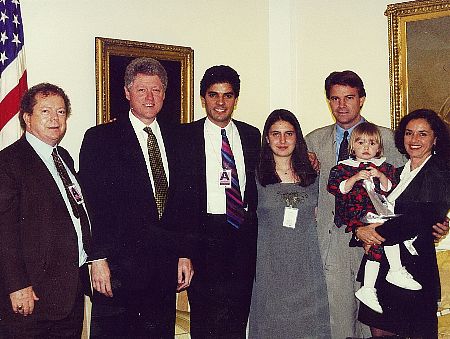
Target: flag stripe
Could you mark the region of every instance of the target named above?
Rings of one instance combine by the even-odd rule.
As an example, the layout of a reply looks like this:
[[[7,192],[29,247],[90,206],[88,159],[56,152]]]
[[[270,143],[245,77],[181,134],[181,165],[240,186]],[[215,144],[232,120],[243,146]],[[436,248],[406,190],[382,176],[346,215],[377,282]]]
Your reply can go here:
[[[1,74],[0,79],[0,101],[3,101],[4,97],[14,88],[18,85],[18,79],[22,78],[23,74],[26,70],[26,62],[25,53],[24,49],[21,49],[17,56],[12,63],[11,63],[5,68]]]
[[[11,119],[19,112],[20,100],[23,94],[27,89],[26,71],[25,71],[19,81],[16,87],[7,94],[3,101],[0,102],[0,110],[2,113],[0,116],[0,129],[1,131],[10,119]]]

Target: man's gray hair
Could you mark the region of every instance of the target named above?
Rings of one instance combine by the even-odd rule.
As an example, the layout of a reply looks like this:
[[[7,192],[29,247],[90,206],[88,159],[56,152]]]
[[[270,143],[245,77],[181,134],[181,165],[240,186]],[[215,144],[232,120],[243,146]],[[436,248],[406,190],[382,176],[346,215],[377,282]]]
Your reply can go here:
[[[154,75],[159,77],[163,85],[164,91],[166,90],[168,82],[167,72],[158,60],[147,57],[140,57],[142,58],[137,58],[130,62],[127,67],[125,71],[124,82],[126,88],[129,88],[137,75],[137,74]]]

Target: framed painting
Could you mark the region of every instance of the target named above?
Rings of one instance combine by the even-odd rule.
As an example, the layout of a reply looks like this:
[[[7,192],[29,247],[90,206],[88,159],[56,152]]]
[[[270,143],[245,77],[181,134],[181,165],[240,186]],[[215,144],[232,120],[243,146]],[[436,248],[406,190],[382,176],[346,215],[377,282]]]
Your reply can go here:
[[[168,73],[168,85],[162,110],[158,114],[158,120],[173,123],[186,123],[192,120],[193,116],[193,50],[187,47],[141,42],[95,37],[96,51],[96,83],[97,105],[97,124],[106,123],[115,119],[121,114],[129,114],[129,103],[124,94],[124,76],[125,68],[132,59],[139,57],[149,57],[159,60]]]
[[[442,118],[449,122],[450,101],[450,0],[420,0],[388,5],[385,14],[388,18],[389,53],[391,108],[391,124],[394,129],[402,117],[415,109],[424,108],[432,109],[439,113]]]

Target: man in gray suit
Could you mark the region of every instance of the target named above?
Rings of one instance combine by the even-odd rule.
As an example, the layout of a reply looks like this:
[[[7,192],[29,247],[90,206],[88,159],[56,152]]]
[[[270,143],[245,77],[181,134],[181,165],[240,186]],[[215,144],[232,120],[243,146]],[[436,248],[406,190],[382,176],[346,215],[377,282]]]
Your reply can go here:
[[[330,170],[337,162],[340,145],[344,137],[344,132],[349,137],[354,127],[366,120],[359,114],[365,100],[366,94],[362,80],[357,74],[351,71],[344,71],[340,72],[332,72],[325,81],[326,94],[331,111],[336,120],[334,124],[317,129],[308,134],[305,138],[310,152],[314,152],[320,162],[320,184],[317,219],[319,243],[326,277],[330,310],[330,319],[333,338],[340,339],[348,337],[371,337],[369,329],[357,321],[358,311],[358,303],[354,294],[360,286],[356,279],[363,253],[363,249],[349,247],[350,233],[346,233],[334,225],[335,197],[326,190]],[[393,133],[390,129],[378,126],[382,136],[385,154],[387,161],[397,167],[403,165],[406,160],[397,150],[394,143]],[[442,234],[448,232],[448,226],[440,224],[434,226],[434,235],[438,240]]]

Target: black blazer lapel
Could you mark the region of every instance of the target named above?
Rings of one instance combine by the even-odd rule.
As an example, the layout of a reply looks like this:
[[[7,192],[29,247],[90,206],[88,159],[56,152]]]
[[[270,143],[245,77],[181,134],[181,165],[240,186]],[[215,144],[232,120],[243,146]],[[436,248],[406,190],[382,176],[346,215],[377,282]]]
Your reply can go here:
[[[153,188],[148,173],[147,167],[144,156],[135,132],[127,115],[118,121],[119,135],[118,153],[121,158],[123,173],[124,176],[130,178],[130,184],[133,182],[137,184],[130,186],[130,189],[134,189],[136,191],[136,195],[143,199],[148,199],[150,210],[152,217],[158,219],[157,207],[155,202]]]
[[[49,199],[51,205],[58,206],[58,210],[63,211],[68,210],[67,209],[60,191],[53,177],[45,164],[36,152],[24,137],[22,137],[19,145],[23,152],[21,152],[23,168],[25,172],[23,177],[30,181],[29,184],[38,187],[46,187],[46,199]],[[67,211],[67,217],[70,218],[69,212]]]
[[[203,212],[206,213],[207,209],[207,198],[206,175],[206,162],[205,145],[204,126],[206,118],[203,118],[199,120],[192,123],[193,130],[191,134],[188,136],[192,138],[191,144],[192,146],[191,148],[195,155],[196,172],[192,174],[197,178],[199,185],[198,187],[200,188],[199,197],[201,199],[200,204]]]
[[[255,173],[257,161],[259,157],[259,135],[254,135],[254,132],[246,125],[238,121],[233,120],[239,132],[240,137],[243,151],[245,168],[246,176],[246,184],[244,196],[244,202],[251,210],[256,210],[257,200],[257,192],[255,178]]]

